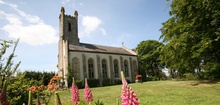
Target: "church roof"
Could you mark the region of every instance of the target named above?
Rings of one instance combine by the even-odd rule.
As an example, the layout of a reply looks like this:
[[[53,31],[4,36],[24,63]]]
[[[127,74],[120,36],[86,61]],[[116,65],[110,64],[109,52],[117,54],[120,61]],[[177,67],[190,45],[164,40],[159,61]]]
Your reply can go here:
[[[136,56],[137,54],[130,50],[130,52],[128,49],[121,47],[114,47],[99,45],[91,44],[83,43],[79,43],[79,45],[69,45],[69,50],[71,51],[86,52],[101,53],[114,54],[129,55]]]

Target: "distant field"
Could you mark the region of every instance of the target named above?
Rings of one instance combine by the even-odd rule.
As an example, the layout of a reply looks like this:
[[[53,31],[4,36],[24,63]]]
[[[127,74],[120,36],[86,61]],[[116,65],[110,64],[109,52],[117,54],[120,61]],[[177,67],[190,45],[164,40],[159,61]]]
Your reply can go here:
[[[151,82],[135,83],[129,84],[137,95],[140,105],[220,105],[220,83],[211,83],[192,81],[153,81],[155,82]],[[121,85],[115,85],[117,86],[99,87],[95,88],[91,88],[93,94],[94,102],[98,100],[102,101],[105,105],[116,105],[118,99],[121,105],[121,99],[120,101],[121,91]],[[61,101],[63,105],[71,105],[71,98],[70,91],[60,91],[59,93],[60,95]],[[84,100],[83,89],[80,89],[80,96],[81,100]],[[52,96],[51,102],[49,105],[55,105],[52,102],[54,99]]]

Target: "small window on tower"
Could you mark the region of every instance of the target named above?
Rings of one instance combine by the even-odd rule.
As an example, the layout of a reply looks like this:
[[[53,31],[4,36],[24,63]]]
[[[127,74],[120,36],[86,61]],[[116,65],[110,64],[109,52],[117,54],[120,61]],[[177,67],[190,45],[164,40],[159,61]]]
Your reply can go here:
[[[68,23],[68,31],[71,31],[71,23]]]

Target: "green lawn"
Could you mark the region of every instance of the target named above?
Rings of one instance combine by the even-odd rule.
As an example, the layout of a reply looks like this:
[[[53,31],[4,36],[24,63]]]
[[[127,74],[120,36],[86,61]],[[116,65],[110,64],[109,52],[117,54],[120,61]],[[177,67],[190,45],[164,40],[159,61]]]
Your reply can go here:
[[[153,82],[135,83],[129,84],[137,95],[140,105],[220,105],[220,83],[208,83],[192,81],[155,81]],[[106,105],[116,105],[118,99],[121,105],[121,99],[120,101],[121,91],[121,85],[117,85],[115,86],[109,86],[105,87],[91,88],[93,95],[94,101],[100,100],[105,103],[103,104]],[[71,105],[71,95],[70,91],[59,91],[59,94],[61,98],[61,102],[65,105]],[[80,89],[80,96],[81,100],[84,100],[83,93],[83,89]],[[55,100],[52,96],[51,102]],[[55,105],[52,103],[48,104],[51,105]]]

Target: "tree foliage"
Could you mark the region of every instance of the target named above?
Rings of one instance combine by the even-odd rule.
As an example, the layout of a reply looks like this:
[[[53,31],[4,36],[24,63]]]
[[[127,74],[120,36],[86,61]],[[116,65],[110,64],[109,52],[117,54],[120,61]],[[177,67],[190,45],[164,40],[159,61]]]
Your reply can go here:
[[[147,41],[143,41],[139,43],[137,47],[138,53],[138,54],[140,69],[143,75],[144,72],[146,72],[148,76],[154,76],[159,78],[159,80],[162,75],[163,75],[162,70],[163,67],[159,60],[160,50],[159,50],[163,45],[163,44],[157,41],[153,40],[145,40]]]
[[[25,78],[30,79],[36,80],[40,82],[39,86],[41,84],[46,86],[46,84],[47,86],[50,80],[55,74],[54,72],[44,72],[46,71],[42,72],[36,71],[32,71],[28,70],[30,71],[26,71],[23,73],[25,76]]]
[[[160,58],[164,64],[168,67],[173,69],[178,70],[178,75],[182,77],[184,73],[195,73],[195,68],[200,70],[206,68],[205,70],[210,70],[213,68],[206,65],[207,63],[218,64],[220,63],[220,33],[220,1],[218,0],[171,0],[171,6],[170,4],[171,9],[170,14],[171,18],[166,21],[167,22],[162,23],[163,27],[161,29],[162,34],[160,38],[167,44],[161,49],[161,54]]]
[[[10,77],[15,73],[21,62],[18,63],[14,65],[14,63],[13,58],[17,56],[15,56],[15,51],[18,44],[19,40],[18,40],[15,42],[11,40],[8,40],[10,41],[0,39],[0,46],[1,44],[0,53],[0,74],[1,74],[7,77]],[[6,54],[7,49],[12,46],[13,45],[14,45],[13,48],[12,52],[9,56],[4,58],[4,54]]]
[[[10,86],[8,86],[7,90],[10,103],[13,105],[23,105],[21,104],[26,103],[27,105],[28,99],[28,93],[27,88],[28,88],[33,85],[37,85],[40,84],[39,81],[32,79],[26,78],[25,75],[27,73],[17,73],[19,74],[15,77],[9,79]]]

